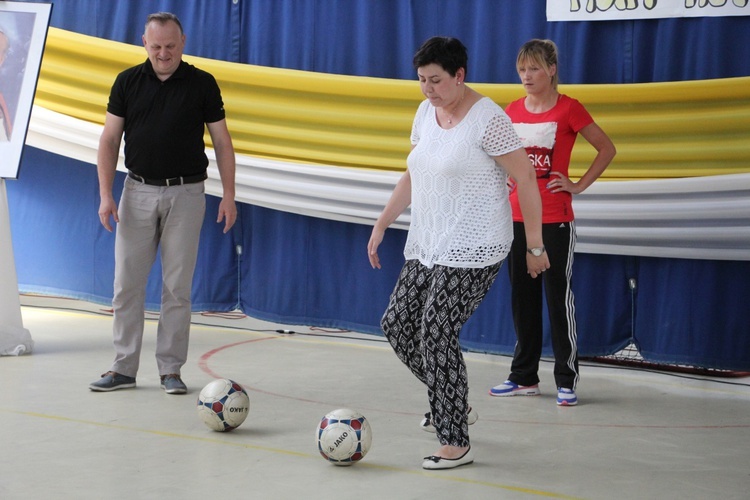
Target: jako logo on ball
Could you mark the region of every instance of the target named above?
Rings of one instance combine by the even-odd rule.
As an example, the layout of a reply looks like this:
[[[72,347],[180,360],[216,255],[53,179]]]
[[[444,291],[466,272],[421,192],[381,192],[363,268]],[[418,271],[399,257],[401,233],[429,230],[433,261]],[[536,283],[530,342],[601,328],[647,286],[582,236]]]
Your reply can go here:
[[[316,431],[316,440],[319,452],[325,459],[334,464],[344,466],[351,465],[364,457],[371,447],[372,433],[369,423],[363,415],[353,410],[347,409],[337,409],[324,416],[320,422]]]

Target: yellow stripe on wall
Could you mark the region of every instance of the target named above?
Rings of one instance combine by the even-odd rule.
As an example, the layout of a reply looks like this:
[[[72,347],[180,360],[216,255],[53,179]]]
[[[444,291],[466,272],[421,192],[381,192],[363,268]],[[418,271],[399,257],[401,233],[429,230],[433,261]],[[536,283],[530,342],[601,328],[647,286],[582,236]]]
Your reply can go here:
[[[347,76],[271,68],[185,56],[185,60],[213,74],[221,87],[227,113],[227,120],[237,153],[287,161],[400,171],[405,168],[412,118],[422,97],[417,81]],[[677,178],[750,172],[750,77],[669,83],[614,85],[561,85],[560,91],[580,100],[617,145],[618,155],[602,178],[611,179]],[[118,72],[147,59],[144,48],[50,28],[35,99],[36,105],[93,123],[103,123],[110,88]],[[470,84],[474,88],[503,106],[524,94],[520,84]],[[571,175],[582,175],[596,152],[581,139],[573,153]]]

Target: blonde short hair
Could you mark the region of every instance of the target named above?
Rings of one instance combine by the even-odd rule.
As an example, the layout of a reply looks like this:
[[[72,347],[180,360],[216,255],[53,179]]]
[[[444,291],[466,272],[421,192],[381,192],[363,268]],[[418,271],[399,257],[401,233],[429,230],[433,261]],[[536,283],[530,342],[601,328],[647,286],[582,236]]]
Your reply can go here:
[[[551,40],[545,39],[532,39],[524,44],[519,51],[517,58],[517,68],[521,66],[524,62],[530,61],[544,68],[548,74],[551,67],[555,65],[557,70],[552,77],[552,87],[556,90],[559,82],[558,53],[557,45]]]

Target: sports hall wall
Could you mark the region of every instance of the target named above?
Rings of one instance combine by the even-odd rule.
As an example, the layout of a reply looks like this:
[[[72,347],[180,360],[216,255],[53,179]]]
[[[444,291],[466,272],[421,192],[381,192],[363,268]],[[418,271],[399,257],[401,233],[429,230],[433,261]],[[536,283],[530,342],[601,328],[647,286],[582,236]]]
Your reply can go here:
[[[251,316],[275,321],[379,333],[379,320],[402,263],[408,213],[388,232],[381,253],[383,270],[370,270],[365,251],[372,224],[404,166],[412,114],[421,98],[411,63],[412,52],[430,35],[453,35],[463,40],[470,52],[467,80],[502,105],[523,94],[514,67],[516,50],[531,37],[555,39],[560,49],[561,91],[580,99],[615,141],[619,154],[601,181],[575,199],[579,236],[574,272],[580,354],[584,356],[611,354],[634,341],[647,360],[738,370],[750,369],[750,325],[742,318],[750,293],[750,38],[750,16],[583,22],[547,22],[544,0],[322,0],[150,1],[66,0],[55,2],[29,136],[18,179],[7,183],[15,257],[21,292],[62,295],[109,305],[112,295],[114,236],[99,226],[95,150],[111,81],[119,70],[146,59],[140,40],[146,14],[164,9],[178,14],[187,33],[186,60],[218,75],[238,156],[238,224],[225,236],[212,217],[218,207],[216,172],[207,183],[208,205],[193,293],[194,310],[241,310]],[[510,354],[514,345],[507,273],[503,272],[461,336],[465,349]],[[148,308],[158,309],[160,284],[158,263],[148,283]],[[589,154],[580,144],[573,159],[572,172],[582,172]],[[116,191],[125,175],[118,173]]]

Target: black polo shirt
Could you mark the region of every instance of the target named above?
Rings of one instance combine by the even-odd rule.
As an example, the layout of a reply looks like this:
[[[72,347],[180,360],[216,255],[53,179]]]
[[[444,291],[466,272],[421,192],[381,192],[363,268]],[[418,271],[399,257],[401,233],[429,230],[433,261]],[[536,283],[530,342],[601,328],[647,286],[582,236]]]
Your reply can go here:
[[[112,87],[107,110],[111,114],[124,118],[125,164],[128,169],[145,178],[162,179],[200,174],[206,170],[208,163],[203,139],[206,123],[213,123],[226,118],[219,87],[212,75],[182,61],[175,72],[164,83],[158,79],[149,60],[146,62],[128,69],[118,75]]]

